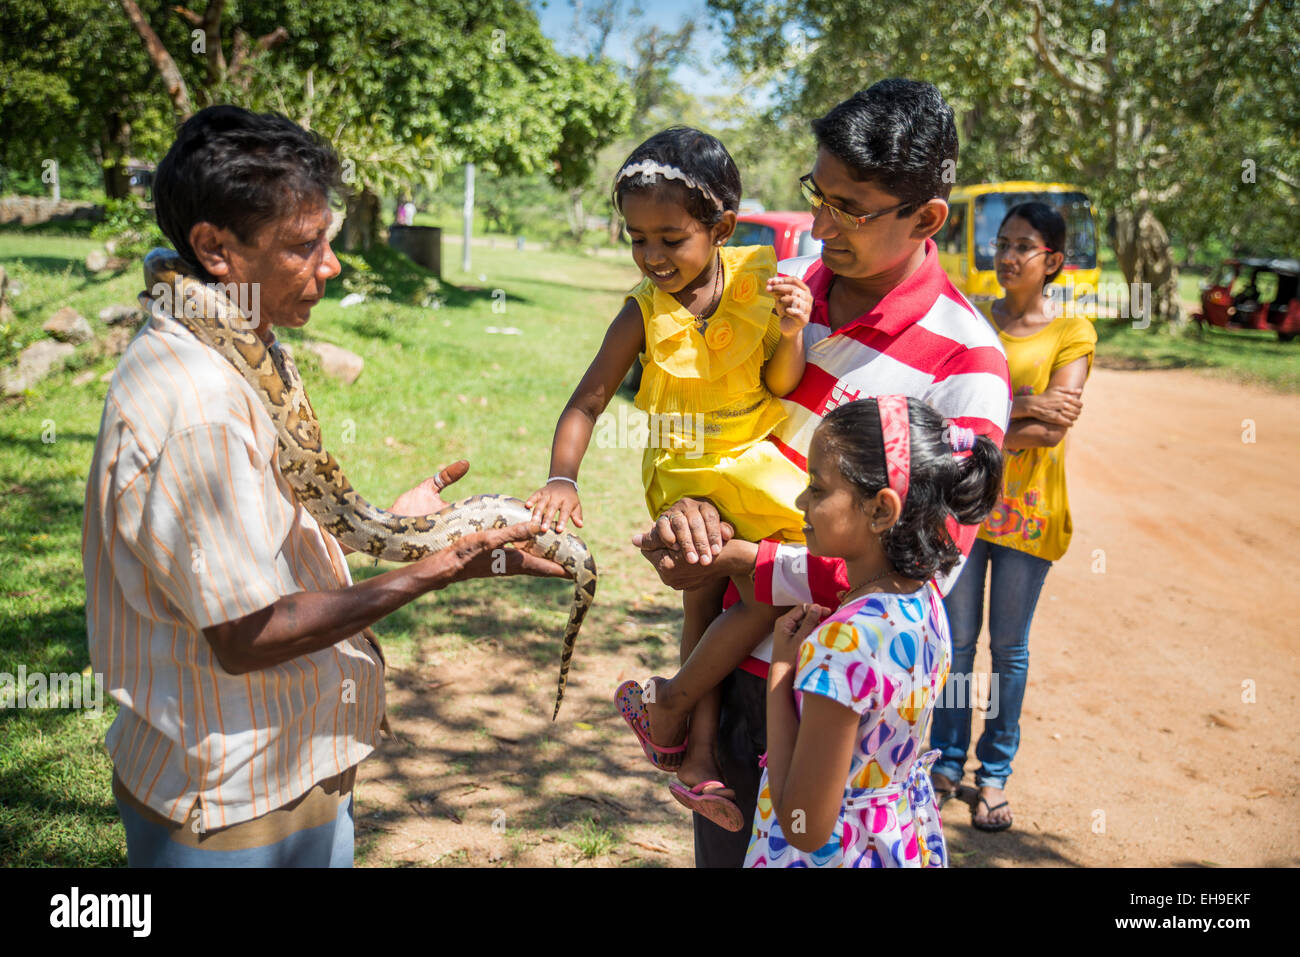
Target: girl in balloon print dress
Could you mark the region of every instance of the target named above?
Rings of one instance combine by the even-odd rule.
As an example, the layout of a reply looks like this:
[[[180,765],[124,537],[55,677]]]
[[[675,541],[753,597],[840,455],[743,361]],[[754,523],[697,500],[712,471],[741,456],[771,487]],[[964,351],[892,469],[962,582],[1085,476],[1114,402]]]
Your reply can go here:
[[[900,395],[850,402],[826,415],[813,437],[809,458],[809,485],[795,504],[804,511],[809,552],[844,558],[850,584],[835,612],[817,605],[797,606],[777,622],[768,691],[767,751],[746,867],[946,867],[947,851],[928,770],[940,752],[921,753],[936,698],[947,680],[951,650],[946,614],[933,576],[951,569],[961,556],[948,531],[948,523],[978,524],[999,500],[1002,456],[993,441],[946,423],[925,402]]]

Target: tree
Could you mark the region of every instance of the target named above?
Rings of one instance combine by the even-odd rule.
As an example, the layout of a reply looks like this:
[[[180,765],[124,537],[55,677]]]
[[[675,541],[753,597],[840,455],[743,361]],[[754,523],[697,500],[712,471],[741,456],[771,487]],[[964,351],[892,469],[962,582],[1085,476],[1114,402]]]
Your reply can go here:
[[[1248,242],[1263,241],[1296,215],[1296,191],[1285,184],[1300,182],[1296,145],[1297,61],[1284,3],[1261,0],[1249,7],[1182,0],[1074,4],[1029,0],[1014,4],[965,0],[891,5],[886,16],[863,16],[860,7],[835,0],[787,0],[759,6],[736,0],[709,0],[729,23],[732,61],[748,72],[778,77],[775,116],[815,117],[850,94],[887,75],[934,81],[957,113],[962,146],[957,182],[1025,178],[1075,181],[1089,190],[1098,206],[1113,216],[1117,258],[1129,282],[1152,281],[1155,312],[1167,319],[1177,318],[1176,278],[1164,224],[1180,239],[1236,228]],[[1269,175],[1267,187],[1249,193],[1239,190],[1244,144],[1260,152],[1258,185]],[[1189,165],[1188,154],[1207,162]]]
[[[72,166],[89,157],[102,172],[104,192],[110,198],[124,198],[129,190],[123,164],[134,152],[153,153],[169,141],[171,125],[166,103],[157,98],[162,89],[129,24],[115,8],[94,0],[8,0],[0,6],[0,165],[29,174],[50,160]]]

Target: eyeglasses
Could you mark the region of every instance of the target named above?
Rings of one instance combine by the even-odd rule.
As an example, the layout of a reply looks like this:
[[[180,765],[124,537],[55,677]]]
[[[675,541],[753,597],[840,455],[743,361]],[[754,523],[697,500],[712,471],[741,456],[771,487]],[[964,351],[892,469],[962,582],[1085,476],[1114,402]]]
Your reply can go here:
[[[910,205],[904,202],[880,211],[860,216],[853,215],[828,203],[813,183],[811,174],[807,174],[799,179],[802,194],[815,211],[825,208],[839,227],[848,230],[854,230],[873,220]]]
[[[989,241],[988,247],[993,256],[1003,256],[1009,252],[1014,252],[1016,258],[1023,261],[1031,255],[1038,252],[1054,252],[1049,247],[1034,245],[1022,242],[1013,244],[1003,239]]]

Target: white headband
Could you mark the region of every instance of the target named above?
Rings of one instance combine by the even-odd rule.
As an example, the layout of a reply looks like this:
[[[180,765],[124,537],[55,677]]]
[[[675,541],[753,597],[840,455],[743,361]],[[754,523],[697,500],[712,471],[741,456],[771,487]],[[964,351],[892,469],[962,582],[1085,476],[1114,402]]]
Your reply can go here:
[[[723,208],[723,203],[713,192],[676,167],[660,164],[652,160],[645,160],[625,166],[617,175],[615,185],[632,176],[640,174],[640,185],[653,185],[655,176],[661,176],[666,180],[678,179],[686,186],[700,192],[720,209]]]

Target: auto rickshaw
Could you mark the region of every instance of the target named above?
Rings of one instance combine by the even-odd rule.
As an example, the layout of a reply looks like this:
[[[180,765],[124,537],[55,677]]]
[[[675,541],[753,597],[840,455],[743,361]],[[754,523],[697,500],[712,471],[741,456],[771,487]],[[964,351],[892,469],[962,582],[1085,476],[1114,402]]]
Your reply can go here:
[[[1228,329],[1275,330],[1281,342],[1290,342],[1300,333],[1300,259],[1255,258],[1227,259],[1211,283],[1202,287],[1200,312],[1193,314],[1193,319],[1202,324]]]

